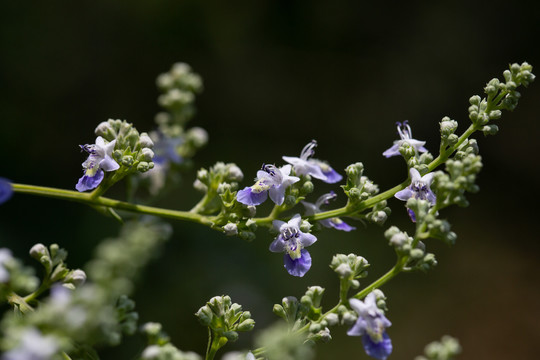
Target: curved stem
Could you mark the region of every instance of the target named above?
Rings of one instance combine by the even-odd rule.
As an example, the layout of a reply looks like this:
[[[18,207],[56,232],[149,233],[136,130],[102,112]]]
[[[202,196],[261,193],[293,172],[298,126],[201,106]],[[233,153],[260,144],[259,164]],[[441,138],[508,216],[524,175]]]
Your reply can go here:
[[[134,204],[103,197],[93,197],[91,193],[83,193],[67,190],[14,183],[12,186],[14,192],[36,195],[65,200],[73,201],[95,206],[103,206],[119,210],[151,215],[198,223],[212,227],[214,224],[211,217],[184,211],[172,210],[148,206]]]

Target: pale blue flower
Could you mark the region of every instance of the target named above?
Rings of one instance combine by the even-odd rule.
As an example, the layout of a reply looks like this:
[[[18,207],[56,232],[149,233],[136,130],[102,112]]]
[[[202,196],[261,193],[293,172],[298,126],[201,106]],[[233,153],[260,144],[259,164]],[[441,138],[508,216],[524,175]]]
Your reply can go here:
[[[88,158],[82,165],[84,169],[84,175],[79,180],[76,186],[76,189],[81,192],[94,189],[100,184],[104,176],[104,171],[116,171],[121,166],[111,157],[116,143],[116,139],[106,144],[104,139],[100,136],[97,136],[95,144],[91,144],[81,145],[80,147],[89,154]]]
[[[160,131],[156,131],[151,134],[154,139],[153,144],[154,142],[153,150],[155,155],[152,161],[156,164],[164,164],[173,163],[178,164],[182,163],[183,159],[179,154],[177,149],[185,141],[180,137],[170,137],[166,135]]]
[[[417,151],[415,152],[427,152],[427,150],[424,146],[426,142],[417,140],[412,138],[412,132],[407,120],[402,123],[396,123],[399,136],[400,136],[400,140],[394,141],[393,146],[383,152],[383,156],[387,158],[400,155],[399,148],[403,143],[407,143]]]
[[[301,277],[304,276],[310,268],[312,263],[310,253],[303,248],[310,246],[317,240],[315,236],[308,233],[304,233],[300,230],[301,218],[299,214],[295,214],[288,222],[277,220],[273,220],[273,226],[275,230],[279,231],[279,234],[269,247],[270,251],[275,252],[285,252],[284,257],[284,266],[290,275]]]
[[[291,165],[286,165],[280,168],[278,168],[273,165],[263,165],[262,170],[257,171],[257,177],[256,182],[253,186],[244,188],[244,189],[237,192],[237,201],[246,205],[259,205],[265,201],[269,195],[271,199],[275,204],[279,205],[283,204],[285,196],[285,192],[288,187],[294,183],[298,182],[300,179],[295,176],[289,176],[291,169]]]
[[[347,333],[350,336],[361,336],[364,349],[368,355],[377,359],[384,360],[392,353],[392,344],[390,339],[386,332],[386,328],[392,325],[391,323],[377,306],[377,299],[375,293],[371,292],[366,297],[364,301],[353,298],[349,300],[350,307],[357,313],[358,317],[357,321]]]
[[[317,141],[313,140],[305,146],[302,151],[300,157],[295,157],[283,156],[282,159],[293,165],[294,169],[296,175],[309,175],[313,177],[329,183],[334,183],[341,180],[342,176],[339,174],[326,163],[316,159],[309,159],[314,153],[314,149],[317,145]]]
[[[394,196],[402,201],[406,201],[411,198],[428,201],[433,206],[436,202],[436,196],[430,188],[431,182],[432,184],[434,173],[428,173],[421,177],[419,172],[414,168],[410,169],[411,184],[406,188],[402,190],[397,192]],[[409,214],[413,222],[417,221],[416,220],[416,216],[412,210],[408,209]]]
[[[332,190],[330,193],[322,195],[317,200],[315,204],[303,201],[300,202],[306,207],[305,215],[308,216],[314,215],[323,211],[319,208],[323,205],[329,203],[329,200],[334,200],[337,196]],[[318,221],[324,226],[328,228],[333,228],[344,231],[348,232],[357,228],[349,225],[337,217]]]
[[[10,199],[13,194],[13,190],[12,188],[11,181],[7,179],[0,177],[0,204],[4,203]]]

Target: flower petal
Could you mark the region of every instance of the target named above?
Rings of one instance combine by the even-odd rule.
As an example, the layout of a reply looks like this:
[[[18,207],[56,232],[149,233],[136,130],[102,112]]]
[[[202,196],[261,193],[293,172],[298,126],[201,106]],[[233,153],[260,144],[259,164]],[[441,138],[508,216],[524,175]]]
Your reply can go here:
[[[342,180],[343,176],[336,172],[333,168],[329,167],[329,171],[324,171],[323,169],[323,173],[326,177],[326,178],[325,182],[330,183],[336,183]]]
[[[268,192],[271,199],[276,205],[282,205],[284,201],[285,195],[285,186],[281,185],[279,186],[270,188]]]
[[[317,239],[314,235],[313,235],[309,233],[304,233],[300,232],[299,239],[300,242],[303,247],[307,247],[311,245],[318,240]]]
[[[365,334],[365,321],[361,318],[359,318],[353,326],[347,331],[347,335],[350,336],[361,336]]]
[[[119,169],[120,165],[111,157],[107,155],[106,155],[99,165],[104,171],[114,171]]]
[[[399,151],[399,143],[397,140],[395,143],[394,141],[394,145],[385,151],[381,154],[387,158],[399,155],[401,155]]]
[[[281,235],[280,235],[270,244],[269,249],[272,252],[282,252],[286,250],[286,245]]]
[[[420,174],[416,168],[410,168],[411,183],[417,182],[422,180],[422,178],[420,175]]]
[[[13,191],[11,183],[12,182],[7,179],[3,178],[0,177],[0,204],[1,204],[9,200],[13,194]]]
[[[311,266],[312,262],[311,257],[308,251],[302,248],[301,253],[301,257],[295,260],[291,259],[287,253],[284,254],[284,266],[287,270],[289,274],[295,276],[299,277],[303,277],[307,273]]]
[[[99,169],[94,176],[83,175],[79,180],[76,186],[76,189],[80,192],[82,192],[96,188],[101,182],[102,181],[104,176],[104,172],[100,169]]]
[[[296,214],[288,221],[288,225],[293,227],[297,229],[300,227],[301,221],[302,220],[300,215],[298,214]]]
[[[386,332],[383,332],[383,339],[379,342],[375,342],[366,334],[362,337],[362,341],[364,349],[366,354],[377,359],[381,360],[385,360],[392,352],[393,348],[392,343],[390,338]]]
[[[244,189],[237,192],[237,201],[243,204],[248,205],[254,206],[262,204],[266,200],[268,196],[268,191],[257,192],[253,192],[251,187],[245,187]]]
[[[357,229],[354,227],[349,225],[338,218],[331,218],[333,219],[328,219],[329,221],[330,226],[334,228],[339,230],[348,232]],[[336,219],[338,220],[340,221],[336,221]]]
[[[397,199],[404,201],[406,201],[413,196],[413,191],[408,187],[398,192],[394,195]]]

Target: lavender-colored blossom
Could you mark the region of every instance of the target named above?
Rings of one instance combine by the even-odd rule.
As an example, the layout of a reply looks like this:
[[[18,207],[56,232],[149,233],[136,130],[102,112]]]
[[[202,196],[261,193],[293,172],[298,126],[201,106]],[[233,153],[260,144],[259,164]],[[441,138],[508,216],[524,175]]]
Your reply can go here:
[[[306,207],[305,215],[308,216],[314,215],[322,211],[320,208],[323,204],[328,204],[330,199],[331,200],[335,199],[337,196],[332,190],[330,193],[320,196],[317,200],[315,204],[303,201],[300,202]],[[348,232],[357,228],[349,225],[337,217],[318,221],[324,226],[328,228],[332,227],[336,229]]]
[[[59,348],[58,342],[51,336],[43,336],[41,332],[34,328],[32,328],[23,332],[19,346],[7,352],[2,356],[2,360],[50,360],[54,354],[58,352]]]
[[[7,179],[0,177],[0,204],[4,203],[10,199],[13,194],[13,190],[12,188],[11,181]]]
[[[314,235],[300,231],[301,218],[299,214],[295,214],[288,222],[277,220],[272,221],[275,230],[279,231],[279,234],[276,238],[270,245],[269,249],[273,252],[285,252],[284,257],[284,266],[290,275],[303,277],[311,267],[311,257],[308,251],[303,248],[310,246],[317,240]]]
[[[12,259],[12,255],[10,250],[6,248],[0,248],[0,283],[7,283],[10,279],[10,275],[4,264],[11,260]]]
[[[394,141],[393,146],[383,152],[383,156],[387,158],[395,156],[401,155],[399,151],[400,146],[404,143],[408,143],[412,147],[418,152],[425,152],[428,150],[424,146],[426,142],[417,140],[412,138],[412,132],[407,120],[402,123],[396,123],[399,136],[400,136],[400,140]]]
[[[97,136],[95,144],[91,144],[81,145],[80,147],[89,154],[88,158],[82,165],[84,169],[84,175],[79,180],[76,186],[76,189],[81,192],[94,189],[100,184],[104,177],[104,171],[116,171],[121,166],[111,157],[116,143],[116,139],[106,144],[104,139],[100,136]]]
[[[352,298],[349,301],[351,307],[358,315],[357,321],[347,333],[350,336],[361,336],[364,349],[368,355],[377,359],[384,360],[392,353],[392,344],[390,339],[386,332],[386,328],[392,325],[391,323],[377,306],[377,301],[375,293],[371,292],[366,297],[364,301]]]
[[[296,175],[309,175],[313,177],[329,183],[334,183],[341,180],[342,176],[339,174],[326,163],[316,159],[309,159],[314,153],[314,149],[317,145],[317,141],[313,140],[305,146],[302,151],[300,157],[295,157],[283,156],[282,159],[293,165]]]
[[[154,145],[153,150],[155,155],[152,161],[156,164],[160,164],[171,163],[180,164],[184,159],[178,154],[177,148],[183,143],[183,139],[180,137],[170,137],[158,131],[151,134],[154,139]]]
[[[257,171],[257,177],[256,182],[253,186],[244,188],[244,189],[237,192],[237,201],[246,205],[256,206],[264,202],[267,198],[269,196],[274,203],[278,205],[284,204],[285,192],[288,187],[294,183],[298,182],[300,179],[294,176],[289,176],[291,169],[291,165],[286,165],[280,168],[278,168],[273,165],[263,165],[262,170]]]
[[[428,173],[421,177],[419,172],[415,168],[411,168],[410,171],[411,180],[411,184],[406,188],[396,193],[395,197],[402,201],[406,201],[410,198],[429,201],[432,206],[436,203],[436,196],[430,188],[430,186],[433,180],[433,173]],[[416,216],[412,210],[408,209],[408,212],[413,222],[416,222]]]

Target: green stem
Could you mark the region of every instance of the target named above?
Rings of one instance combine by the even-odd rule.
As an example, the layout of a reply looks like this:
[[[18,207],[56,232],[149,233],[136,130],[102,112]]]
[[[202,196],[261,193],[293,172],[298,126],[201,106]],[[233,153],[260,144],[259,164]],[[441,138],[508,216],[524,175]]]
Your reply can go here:
[[[218,350],[222,347],[227,343],[227,339],[225,337],[221,337],[217,336],[213,335],[215,336],[212,336],[212,342],[210,347],[208,351],[207,352],[205,360],[213,360]]]
[[[114,209],[127,211],[137,213],[152,215],[161,217],[198,223],[212,227],[213,225],[212,217],[202,215],[185,211],[171,210],[141,205],[134,204],[103,197],[93,197],[93,193],[82,193],[74,191],[52,188],[21,184],[15,184],[11,185],[15,192],[54,198],[59,199],[73,201],[83,203],[89,205],[110,207]]]
[[[9,304],[15,307],[20,310],[23,314],[26,313],[34,311],[34,310],[25,300],[25,299],[13,292],[7,295],[7,300]]]
[[[41,284],[39,288],[34,292],[24,297],[23,300],[27,303],[29,303],[35,300],[39,295],[45,291],[50,288],[51,284],[50,282],[49,275],[47,275],[45,279]]]

